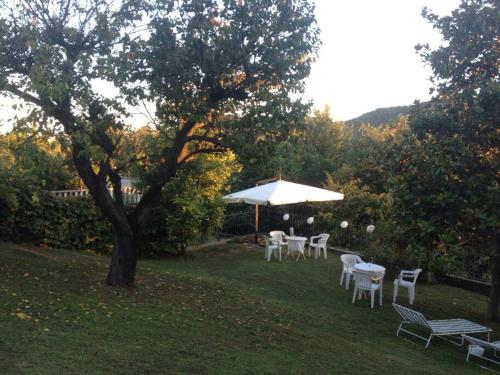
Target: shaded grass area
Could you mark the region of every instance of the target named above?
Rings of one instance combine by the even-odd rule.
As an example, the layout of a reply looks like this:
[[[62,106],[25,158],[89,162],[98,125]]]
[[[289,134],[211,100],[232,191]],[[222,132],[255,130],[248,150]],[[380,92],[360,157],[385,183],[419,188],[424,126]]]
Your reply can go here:
[[[251,374],[272,373],[444,373],[463,374],[483,372],[478,366],[465,363],[465,349],[436,339],[426,351],[424,342],[394,336],[399,319],[391,306],[392,280],[386,280],[384,307],[370,310],[368,300],[351,303],[352,292],[339,287],[340,265],[338,257],[331,253],[328,260],[264,262],[262,250],[236,244],[220,245],[199,250],[189,260],[142,260],[138,266],[137,288],[130,290],[105,287],[103,283],[109,262],[108,257],[89,254],[0,243],[0,374],[92,374],[183,373],[196,374],[247,373]],[[487,300],[482,296],[444,285],[418,285],[415,307],[434,319],[461,317],[483,324]],[[487,323],[495,330],[491,339],[498,338],[499,325]],[[399,302],[407,304],[405,295]]]

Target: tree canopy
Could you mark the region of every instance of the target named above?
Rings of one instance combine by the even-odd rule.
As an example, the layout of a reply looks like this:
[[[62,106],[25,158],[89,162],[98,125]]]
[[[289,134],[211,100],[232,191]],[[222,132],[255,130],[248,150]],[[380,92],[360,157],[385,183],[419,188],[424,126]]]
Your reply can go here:
[[[409,236],[423,247],[428,257],[443,256],[474,259],[472,267],[485,268],[484,260],[490,260],[492,287],[490,318],[498,318],[498,290],[500,283],[499,203],[500,135],[498,124],[499,109],[500,73],[499,15],[497,2],[489,0],[463,1],[450,16],[440,17],[425,8],[422,15],[442,34],[444,43],[434,50],[425,45],[416,46],[423,59],[432,69],[436,95],[430,103],[416,105],[410,117],[410,127],[413,137],[402,154],[400,166],[399,205],[404,211]]]
[[[1,4],[0,29],[0,90],[34,105],[32,114],[40,123],[58,127],[69,145],[75,167],[100,209],[112,225],[115,239],[115,249],[107,282],[112,285],[132,285],[135,273],[135,244],[150,212],[160,202],[163,186],[176,176],[178,169],[199,154],[225,151],[231,135],[265,133],[269,117],[287,117],[298,105],[289,95],[303,91],[303,80],[308,74],[319,44],[313,6],[304,0],[218,1],[214,0],[154,1],[125,0],[117,2],[102,0],[50,0],[18,1],[2,0]],[[125,134],[124,117],[131,114],[130,105],[138,105],[144,99],[156,104],[155,126],[161,136],[154,148],[137,149],[131,161],[115,157]],[[144,177],[146,185],[141,201],[133,212],[127,213],[124,208],[119,172],[131,163],[141,163],[146,166]],[[111,82],[118,93],[111,95],[97,91],[95,82]],[[247,119],[245,123],[230,121],[236,116]],[[113,198],[108,189],[110,182],[115,193]]]

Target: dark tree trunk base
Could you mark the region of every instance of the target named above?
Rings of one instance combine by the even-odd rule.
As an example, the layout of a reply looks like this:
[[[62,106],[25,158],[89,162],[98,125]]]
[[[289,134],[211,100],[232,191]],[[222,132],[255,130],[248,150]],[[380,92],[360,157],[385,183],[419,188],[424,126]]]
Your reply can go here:
[[[133,287],[135,278],[136,266],[136,252],[134,236],[129,234],[122,234],[118,231],[114,229],[114,245],[110,269],[105,283],[110,286],[129,287]]]

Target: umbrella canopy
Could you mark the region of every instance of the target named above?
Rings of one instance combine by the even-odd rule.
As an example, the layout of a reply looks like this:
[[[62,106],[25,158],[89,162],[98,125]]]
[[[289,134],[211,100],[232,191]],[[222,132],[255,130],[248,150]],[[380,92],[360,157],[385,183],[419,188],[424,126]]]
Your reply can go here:
[[[229,203],[246,203],[260,205],[279,205],[306,202],[342,200],[345,196],[340,193],[314,187],[281,180],[258,186],[238,192],[226,195],[222,198]]]

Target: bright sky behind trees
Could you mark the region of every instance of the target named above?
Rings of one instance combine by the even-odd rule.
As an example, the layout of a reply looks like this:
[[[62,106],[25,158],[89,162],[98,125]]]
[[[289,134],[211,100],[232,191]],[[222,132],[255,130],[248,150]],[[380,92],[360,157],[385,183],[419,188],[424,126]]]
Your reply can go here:
[[[430,98],[429,91],[430,85],[428,78],[431,73],[415,52],[414,46],[419,43],[429,43],[433,46],[439,46],[440,34],[427,23],[421,15],[421,10],[425,5],[439,15],[447,15],[460,4],[459,0],[324,0],[315,0],[317,8],[316,14],[321,33],[322,47],[317,61],[313,66],[311,75],[308,79],[306,92],[307,98],[312,99],[317,109],[329,104],[334,120],[347,120],[377,108],[411,104],[415,99],[426,100]]]

